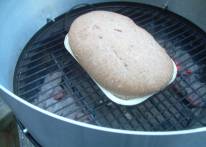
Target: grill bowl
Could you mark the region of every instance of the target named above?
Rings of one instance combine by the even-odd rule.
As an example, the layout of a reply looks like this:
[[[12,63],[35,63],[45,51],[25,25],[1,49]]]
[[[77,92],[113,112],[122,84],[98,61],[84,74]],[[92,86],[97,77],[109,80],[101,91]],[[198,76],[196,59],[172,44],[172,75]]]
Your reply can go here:
[[[197,109],[194,110],[194,102],[193,104],[184,98],[184,89],[180,86],[174,87],[168,91],[174,90],[178,93],[177,101],[181,101],[186,105],[185,109],[179,109],[177,113],[182,112],[184,117],[176,117],[180,120],[175,123],[176,119],[172,112],[177,112],[173,108],[170,114],[166,108],[164,115],[171,117],[163,125],[156,127],[148,125],[148,122],[142,124],[146,128],[142,129],[138,127],[136,132],[127,125],[128,128],[122,129],[121,126],[115,121],[109,121],[116,124],[113,128],[121,128],[121,129],[113,129],[109,127],[98,126],[99,124],[92,125],[60,116],[42,109],[33,105],[31,101],[24,97],[21,98],[12,93],[11,83],[13,71],[16,61],[21,50],[35,32],[45,24],[46,19],[49,23],[43,28],[46,28],[52,24],[52,20],[57,16],[68,11],[71,7],[79,2],[61,0],[59,1],[35,1],[35,6],[32,1],[25,1],[25,3],[5,2],[7,5],[1,8],[3,12],[11,12],[9,18],[6,13],[1,13],[0,17],[6,22],[1,24],[1,38],[4,38],[4,42],[0,43],[1,47],[6,49],[1,50],[3,56],[1,56],[0,60],[2,67],[0,74],[0,96],[9,104],[16,116],[28,130],[27,134],[31,134],[42,146],[66,146],[69,144],[76,147],[85,146],[107,146],[109,147],[126,145],[132,147],[141,144],[142,146],[155,145],[159,146],[167,144],[169,146],[180,146],[184,143],[185,146],[205,146],[205,131],[204,122],[200,119],[205,117],[200,116]],[[186,36],[189,38],[184,38],[183,43],[187,43],[190,40],[201,38],[203,41],[197,40],[191,44],[186,44],[184,50],[194,55],[191,59],[194,59],[196,64],[200,65],[200,70],[192,81],[200,81],[204,84],[205,79],[203,73],[205,73],[204,64],[205,64],[203,44],[205,33],[200,29],[184,19],[185,24],[190,28],[196,30],[197,32],[191,36]],[[169,5],[170,10],[175,11],[180,14],[184,15],[192,20],[200,26],[205,27],[200,22],[205,20],[200,18],[205,14],[200,12],[206,8],[200,3],[194,7],[194,3],[189,1],[177,1],[177,9]],[[160,105],[158,109],[162,109],[162,103],[168,104],[165,100],[162,92],[161,94],[157,96],[162,101],[152,101]],[[177,107],[178,108],[183,108],[174,98],[174,103],[169,108]],[[203,87],[196,84],[194,97]],[[144,114],[144,111],[140,111],[134,106],[132,112]],[[151,106],[151,103],[145,103],[142,107],[143,110]],[[69,22],[74,19],[66,16],[65,23],[69,25]],[[41,30],[32,38],[33,42],[37,36],[44,39],[39,36],[41,32],[45,35]],[[151,110],[144,115],[151,118],[151,113],[156,111]],[[136,6],[134,3],[123,3],[123,5]],[[195,125],[193,129],[190,125],[194,122],[202,122]],[[12,26],[15,20],[15,27],[11,30],[8,26]],[[189,51],[188,48],[192,49],[193,44],[198,48]],[[189,12],[188,9],[193,11],[192,15],[183,12]],[[75,12],[82,13],[79,8],[73,11]],[[61,25],[68,31],[68,26]],[[187,58],[187,55],[184,51],[179,55],[186,55]],[[161,1],[155,4],[161,6]],[[86,5],[90,10],[92,5]],[[178,82],[174,82],[171,86],[174,84],[179,85]],[[19,75],[15,74],[14,80]],[[169,122],[170,121],[174,124],[175,128]],[[204,94],[200,94],[201,98],[203,98]],[[112,112],[106,112],[106,114],[112,114]],[[176,15],[174,16],[183,19],[183,18]],[[190,74],[191,70],[185,73]],[[178,44],[175,49],[179,49]],[[186,71],[183,67],[181,71]],[[118,108],[115,104],[113,108]],[[183,39],[180,35],[179,40]],[[62,37],[67,35],[63,33]],[[168,93],[163,93],[167,96],[168,96]],[[141,123],[143,122],[137,117],[140,122]],[[25,10],[29,10],[26,14]],[[173,12],[169,14],[173,16]],[[164,44],[159,37],[161,43]],[[27,44],[28,48],[31,44]],[[204,102],[200,109],[204,106]],[[159,120],[151,120],[155,122]],[[57,21],[60,17],[54,20]],[[190,87],[191,93],[193,90]],[[55,29],[51,29],[54,31],[55,34]],[[45,36],[51,35],[50,33]],[[163,10],[167,13],[167,10]],[[182,64],[186,64],[184,61]],[[192,66],[196,68],[198,66]],[[177,65],[180,66],[179,62]]]
[[[159,131],[180,130],[197,126],[205,126],[200,117],[200,111],[199,107],[204,107],[204,103],[206,95],[205,91],[206,87],[204,83],[198,79],[204,75],[198,72],[204,70],[204,63],[206,51],[205,48],[205,34],[191,23],[176,14],[151,6],[141,4],[111,3],[104,4],[88,5],[67,13],[55,19],[55,21],[48,24],[31,40],[25,48],[20,57],[16,67],[14,86],[16,94],[33,104],[58,115],[79,121],[101,126],[131,130]],[[73,20],[80,15],[93,10],[104,10],[113,11],[128,16],[138,25],[144,28],[151,33],[160,45],[164,48],[176,63],[179,69],[177,77],[175,81],[165,89],[159,92],[140,104],[132,107],[127,107],[116,104],[109,100],[98,85],[94,82],[67,50],[64,48],[64,39]]]

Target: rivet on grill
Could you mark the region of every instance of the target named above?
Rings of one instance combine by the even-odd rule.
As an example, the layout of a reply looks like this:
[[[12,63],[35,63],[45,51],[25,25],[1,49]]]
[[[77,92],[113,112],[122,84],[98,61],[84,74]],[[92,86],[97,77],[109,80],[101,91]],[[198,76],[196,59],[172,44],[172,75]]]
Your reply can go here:
[[[26,127],[24,130],[23,128],[23,133],[26,134],[28,133],[28,129]]]
[[[100,99],[99,104],[102,104],[104,102],[101,100]]]

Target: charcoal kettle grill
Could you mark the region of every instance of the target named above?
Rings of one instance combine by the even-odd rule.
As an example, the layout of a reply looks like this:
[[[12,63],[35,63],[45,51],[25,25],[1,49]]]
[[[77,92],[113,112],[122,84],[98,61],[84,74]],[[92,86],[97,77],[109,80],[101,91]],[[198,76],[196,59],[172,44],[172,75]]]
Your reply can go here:
[[[0,18],[5,21],[0,26],[1,33],[0,36],[1,40],[0,44],[1,50],[0,61],[1,65],[0,80],[0,95],[11,108],[15,115],[19,125],[31,141],[37,146],[69,146],[78,147],[82,146],[89,147],[97,146],[104,147],[125,146],[132,147],[140,145],[145,147],[150,146],[205,146],[206,127],[206,81],[205,77],[206,65],[206,20],[197,20],[197,17],[203,19],[205,15],[202,11],[206,6],[205,1],[188,1],[185,3],[178,1],[143,1],[143,3],[131,2],[122,2],[86,1],[67,1],[63,0],[57,1],[25,1],[21,4],[11,1],[0,3],[1,11]],[[108,99],[82,68],[67,51],[64,46],[64,39],[73,20],[80,15],[93,10],[104,10],[116,12],[127,16],[134,20],[136,24],[142,27],[152,34],[158,43],[165,48],[167,52],[175,62],[178,70],[177,78],[170,86],[156,94],[144,102],[134,106],[123,106],[116,104]],[[189,7],[193,14],[187,14]]]

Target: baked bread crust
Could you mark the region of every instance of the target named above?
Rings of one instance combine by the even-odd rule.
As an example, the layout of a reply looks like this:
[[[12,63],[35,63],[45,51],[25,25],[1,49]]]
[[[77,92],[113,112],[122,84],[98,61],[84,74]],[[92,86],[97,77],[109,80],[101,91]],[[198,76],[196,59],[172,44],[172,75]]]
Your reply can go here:
[[[165,51],[146,30],[138,26],[128,17],[113,12],[105,11],[93,11],[82,15],[75,19],[71,26],[68,34],[69,38],[68,42],[74,55],[80,64],[94,80],[96,80],[101,86],[122,99],[130,99],[145,96],[157,92],[166,87],[172,78],[173,74],[173,64],[172,60]]]

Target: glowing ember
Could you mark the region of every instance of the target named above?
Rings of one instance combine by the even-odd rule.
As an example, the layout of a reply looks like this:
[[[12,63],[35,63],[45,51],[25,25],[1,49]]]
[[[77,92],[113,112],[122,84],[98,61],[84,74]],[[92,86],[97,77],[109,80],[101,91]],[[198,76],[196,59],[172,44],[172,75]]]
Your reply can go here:
[[[185,71],[185,74],[190,75],[192,74],[192,70],[188,69]]]
[[[180,65],[176,63],[177,70],[179,71],[181,68],[181,66]]]

